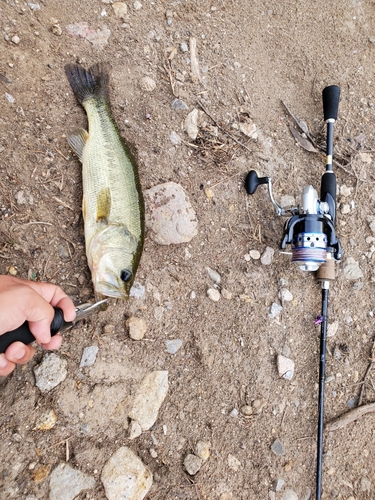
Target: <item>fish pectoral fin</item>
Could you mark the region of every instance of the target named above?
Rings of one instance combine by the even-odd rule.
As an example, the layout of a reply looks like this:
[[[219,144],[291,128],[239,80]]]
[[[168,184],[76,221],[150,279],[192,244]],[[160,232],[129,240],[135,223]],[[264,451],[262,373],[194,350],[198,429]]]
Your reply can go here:
[[[108,223],[111,207],[111,194],[109,188],[102,188],[98,194],[97,205],[96,222],[103,222]]]
[[[83,194],[82,203],[82,212],[83,218],[85,221],[86,217],[86,202],[85,197]]]
[[[67,140],[70,146],[78,157],[82,163],[83,151],[84,147],[89,137],[89,135],[87,131],[81,128],[74,128],[69,132],[67,136]]]

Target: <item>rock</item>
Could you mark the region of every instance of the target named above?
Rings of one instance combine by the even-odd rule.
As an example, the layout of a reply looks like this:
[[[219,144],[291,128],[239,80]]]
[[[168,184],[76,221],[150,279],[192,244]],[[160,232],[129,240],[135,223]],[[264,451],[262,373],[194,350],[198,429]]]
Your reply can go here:
[[[279,298],[284,301],[288,302],[293,300],[293,296],[291,292],[289,290],[285,289],[281,289],[281,290],[279,293]]]
[[[296,492],[295,492],[291,489],[286,489],[282,495],[280,499],[281,500],[298,500],[298,496]]]
[[[6,92],[5,95],[6,98],[10,104],[16,103],[15,102],[15,98],[10,94]]]
[[[293,360],[282,355],[278,355],[277,360],[277,365],[279,376],[289,380],[293,379],[294,371],[295,364]]]
[[[136,393],[132,406],[132,408],[128,415],[131,419],[137,421],[140,425],[143,431],[149,430],[155,424],[158,414],[158,412],[167,394],[168,388],[168,371],[153,371],[143,379]]]
[[[282,479],[277,479],[275,483],[275,490],[276,492],[281,491],[281,490],[283,487],[285,483],[286,482]]]
[[[251,416],[253,413],[253,408],[249,405],[245,405],[240,408],[240,412],[245,416]]]
[[[285,454],[285,450],[284,447],[281,442],[280,442],[277,438],[271,446],[271,450],[274,454],[278,456],[282,456]]]
[[[197,235],[197,224],[196,214],[192,206],[181,185],[171,182],[158,185],[144,192],[147,207],[146,214],[146,226],[149,231],[150,237],[157,243],[165,245],[178,244],[190,241],[193,237]]]
[[[148,92],[152,92],[156,87],[156,83],[151,77],[145,76],[139,80],[139,84],[142,89]]]
[[[302,499],[303,500],[310,500],[312,495],[312,491],[310,487],[307,487],[306,490],[306,492]]]
[[[16,276],[18,273],[18,271],[16,267],[14,266],[10,266],[7,270],[8,274],[12,276]]]
[[[51,469],[51,465],[41,465],[35,469],[32,475],[32,478],[35,483],[38,483],[43,481],[47,478],[49,474]]]
[[[341,205],[341,213],[345,215],[346,214],[350,213],[350,205],[348,204],[345,204]]]
[[[33,430],[49,430],[53,428],[55,426],[57,419],[55,412],[53,409],[51,409],[41,415],[36,422],[34,427]]]
[[[166,349],[169,354],[174,354],[179,350],[182,345],[183,342],[179,339],[175,339],[171,340],[167,340],[165,341]]]
[[[145,291],[145,289],[139,282],[135,281],[134,282],[132,288],[131,288],[129,296],[138,299],[142,299],[144,295]]]
[[[136,0],[133,5],[134,9],[136,10],[140,10],[142,8],[142,4],[137,0]]]
[[[140,425],[137,421],[132,421],[130,425],[130,428],[129,439],[132,440],[138,437],[142,434],[142,429]]]
[[[231,292],[225,289],[222,289],[221,292],[222,297],[227,300],[231,300],[232,298],[233,297]]]
[[[330,323],[327,326],[327,337],[332,337],[337,333],[339,325],[338,321],[334,321],[336,322]]]
[[[156,458],[158,457],[158,453],[152,448],[149,450],[150,452],[151,457],[155,459]]]
[[[105,493],[108,500],[142,500],[147,494],[151,488],[153,479],[151,471],[146,467],[140,459],[133,451],[126,447],[121,447],[115,452],[105,465],[102,472],[101,479],[105,489]]]
[[[185,458],[183,463],[185,468],[189,475],[195,475],[200,469],[203,463],[203,459],[193,454],[188,454]]]
[[[207,290],[207,294],[208,296],[212,301],[216,302],[220,300],[220,294],[219,290],[218,290],[214,288],[211,288]]]
[[[284,195],[281,197],[280,204],[282,208],[293,207],[295,206],[295,199],[293,196],[289,195]]]
[[[370,492],[371,490],[371,482],[368,478],[364,477],[361,480],[361,489],[362,491],[366,491]]]
[[[265,265],[270,265],[272,262],[274,254],[274,249],[270,247],[267,246],[260,259],[262,264]]]
[[[195,140],[197,137],[199,130],[198,125],[198,121],[199,113],[198,109],[194,108],[187,116],[184,123],[184,129],[188,135],[190,139]]]
[[[340,192],[341,196],[346,197],[347,197],[351,196],[353,189],[353,187],[345,186],[347,185],[343,185],[341,186],[340,187]]]
[[[172,131],[169,137],[170,140],[173,145],[180,145],[182,143],[182,139],[181,138],[176,132]]]
[[[235,471],[238,471],[241,466],[241,463],[234,455],[230,454],[229,453],[227,461],[229,468]]]
[[[88,366],[93,366],[96,360],[96,357],[99,349],[98,346],[91,346],[84,348],[80,363],[80,368]]]
[[[45,355],[41,363],[34,368],[34,372],[36,379],[36,386],[43,392],[47,392],[49,391],[61,383],[66,378],[67,374],[66,365],[67,367],[67,361],[58,357],[55,353],[51,353]]]
[[[211,446],[209,442],[203,441],[198,441],[196,445],[195,452],[195,454],[199,457],[204,461],[205,461],[209,458],[210,454],[210,448]]]
[[[186,42],[181,42],[180,46],[180,50],[183,52],[188,52],[189,50],[189,48]]]
[[[188,106],[183,100],[177,98],[173,100],[171,105],[174,110],[181,111],[186,111],[189,109]]]
[[[23,190],[20,190],[15,194],[15,198],[18,205],[22,205],[27,204],[27,200],[26,198]]]
[[[346,260],[343,270],[343,274],[345,279],[350,280],[355,280],[360,279],[363,277],[363,273],[359,266],[359,265],[352,257],[348,257]]]
[[[11,40],[15,45],[18,45],[20,42],[20,38],[16,35],[14,35]]]
[[[78,496],[82,492],[86,490],[93,489],[95,485],[95,479],[71,467],[68,464],[62,463],[55,468],[51,474],[49,482],[50,491],[49,500],[72,500]]]
[[[250,257],[254,260],[259,260],[261,256],[259,251],[257,250],[251,250],[249,253]]]
[[[272,303],[270,310],[269,317],[272,319],[279,315],[283,309],[284,308],[280,305],[276,303]]]
[[[126,321],[126,326],[129,330],[129,335],[131,339],[135,340],[139,340],[143,339],[147,330],[147,324],[146,322],[143,318],[131,317]]]
[[[257,139],[258,137],[256,124],[249,122],[242,122],[239,124],[239,128],[242,133],[248,137],[252,138],[253,139]]]
[[[219,284],[221,280],[221,277],[219,273],[207,266],[206,269],[210,278],[215,284]]]
[[[237,418],[239,414],[239,412],[235,407],[229,414],[229,416],[233,418]]]
[[[127,6],[125,3],[121,2],[114,2],[112,5],[112,7],[117,18],[122,19],[126,17],[127,13]]]

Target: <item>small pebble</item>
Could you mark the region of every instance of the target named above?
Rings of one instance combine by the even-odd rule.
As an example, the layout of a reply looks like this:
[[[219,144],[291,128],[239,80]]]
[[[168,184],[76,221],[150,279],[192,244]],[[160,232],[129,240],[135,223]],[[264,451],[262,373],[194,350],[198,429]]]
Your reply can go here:
[[[341,207],[341,213],[345,215],[346,214],[350,213],[350,205],[348,204],[343,204]]]
[[[139,1],[135,1],[133,5],[134,9],[136,10],[140,10],[142,7],[142,5]]]
[[[203,459],[202,458],[192,454],[188,454],[185,458],[183,463],[185,468],[189,475],[195,475],[200,469],[203,463]]]
[[[175,339],[171,340],[167,340],[165,341],[166,349],[169,354],[175,354],[179,350],[183,343],[182,340],[178,339]]]
[[[17,267],[11,266],[10,266],[8,270],[8,274],[12,276],[16,276],[18,272],[16,268]]]
[[[155,459],[156,457],[157,459],[158,455],[156,451],[152,448],[149,450],[150,452],[151,457]]]
[[[172,109],[180,111],[186,111],[189,109],[188,106],[183,100],[177,98],[173,100],[171,105],[172,107]]]
[[[62,28],[57,24],[53,24],[51,28],[52,33],[56,36],[61,36],[62,34]]]
[[[129,336],[134,340],[139,340],[143,339],[147,330],[147,324],[145,320],[143,318],[131,317],[126,322],[126,326],[129,330]]]
[[[338,321],[334,321],[336,322],[330,323],[328,324],[327,329],[327,337],[332,337],[337,333],[339,325]]]
[[[239,414],[239,412],[235,407],[229,414],[230,417],[237,418]]]
[[[274,254],[274,249],[270,247],[267,246],[261,257],[261,263],[264,265],[270,265],[272,262]]]
[[[242,133],[248,137],[253,138],[251,139],[256,139],[258,138],[257,129],[256,125],[254,123],[242,122],[239,124],[239,128]]]
[[[129,439],[132,440],[138,437],[142,434],[142,430],[141,426],[138,422],[133,420],[130,425]]]
[[[48,430],[52,429],[55,425],[57,421],[57,418],[54,410],[52,409],[51,409],[41,415],[36,422],[34,427],[33,430]]]
[[[241,466],[241,463],[234,455],[230,454],[228,456],[228,464],[229,468],[235,471],[238,471]]]
[[[90,346],[85,348],[84,349],[83,354],[80,363],[80,368],[88,366],[93,366],[96,360],[96,357],[99,349],[98,346]]]
[[[111,324],[105,324],[103,328],[103,332],[104,334],[108,334],[110,335],[115,333],[115,326]]]
[[[199,130],[198,125],[198,118],[199,114],[198,109],[195,108],[186,116],[184,124],[184,129],[188,135],[190,139],[194,140],[197,138]]]
[[[355,261],[352,257],[348,257],[344,265],[343,272],[344,278],[348,280],[357,280],[363,277],[363,273],[359,266],[358,262]]]
[[[221,278],[220,274],[216,271],[207,266],[206,269],[210,278],[215,284],[219,284],[221,282]]]
[[[279,500],[298,500],[298,496],[296,492],[294,490],[290,489],[286,489],[281,497],[281,499]]]
[[[122,19],[127,16],[127,6],[125,3],[121,2],[114,2],[112,5],[112,7],[117,18]]]
[[[345,186],[347,185],[342,185],[340,188],[340,193],[343,197],[347,197],[351,196],[351,194],[353,190],[353,188],[351,187]]]
[[[186,42],[181,42],[180,46],[180,50],[183,52],[188,52],[189,50],[188,46]]]
[[[276,483],[275,484],[275,490],[276,492],[281,491],[281,490],[283,487],[285,483],[286,482],[282,479],[277,479]]]
[[[282,289],[279,293],[279,296],[281,300],[288,302],[293,300],[293,296],[291,292],[290,291],[286,289]]]
[[[10,94],[9,93],[5,93],[5,96],[9,103],[12,104],[15,102],[15,98]]]
[[[195,454],[203,460],[205,461],[209,458],[211,445],[209,442],[203,441],[198,441],[196,445],[195,452]]]
[[[259,251],[257,250],[251,250],[249,253],[250,257],[254,260],[259,260],[261,256]]]
[[[241,413],[246,416],[251,416],[253,413],[253,408],[249,405],[245,405],[241,407],[240,410]]]
[[[283,308],[281,305],[274,303],[271,306],[269,316],[272,319],[276,317],[280,314],[283,309]]]
[[[272,443],[271,449],[274,454],[278,456],[282,456],[285,454],[285,450],[284,447],[281,442],[277,439],[276,439],[273,444]]]
[[[133,285],[130,291],[130,297],[132,297],[138,299],[142,299],[144,295],[145,291],[145,289],[143,285],[136,281],[134,281]]]
[[[18,45],[20,42],[20,38],[16,35],[14,35],[11,40],[15,45]]]
[[[148,92],[152,92],[156,87],[156,83],[151,77],[145,76],[139,80],[139,84],[142,89]]]
[[[279,376],[289,380],[293,379],[294,371],[295,364],[293,360],[282,355],[278,355],[277,360],[277,365]]]
[[[207,290],[207,294],[210,299],[215,302],[219,301],[220,299],[220,294],[219,290],[211,288]]]
[[[169,138],[172,144],[175,145],[180,145],[182,141],[181,137],[175,132],[173,130],[170,134]]]
[[[222,297],[227,300],[231,300],[232,298],[232,293],[229,291],[225,289],[222,289],[221,292]]]

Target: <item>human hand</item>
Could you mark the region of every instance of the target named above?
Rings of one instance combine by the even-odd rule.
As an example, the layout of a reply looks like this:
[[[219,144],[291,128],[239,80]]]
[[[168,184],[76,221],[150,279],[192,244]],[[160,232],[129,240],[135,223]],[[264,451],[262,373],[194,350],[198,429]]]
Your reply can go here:
[[[73,321],[76,315],[74,304],[61,288],[51,283],[44,283],[25,280],[9,276],[0,276],[0,334],[16,329],[28,320],[30,330],[39,344],[50,350],[59,348],[63,338],[57,334],[51,338],[50,331],[50,326],[54,316],[53,305],[62,309],[66,321]],[[20,342],[13,342],[6,350],[4,354],[0,354],[0,376],[5,376],[12,372],[17,364],[25,364],[33,357],[35,350],[31,345],[25,345]]]

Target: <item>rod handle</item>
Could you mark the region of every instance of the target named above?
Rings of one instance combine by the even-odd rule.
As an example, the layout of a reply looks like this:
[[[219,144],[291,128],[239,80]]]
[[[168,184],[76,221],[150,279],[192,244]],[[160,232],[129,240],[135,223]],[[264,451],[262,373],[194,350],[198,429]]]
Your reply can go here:
[[[258,176],[255,170],[252,170],[248,172],[248,173],[245,180],[245,187],[248,194],[250,195],[254,194],[258,186],[262,184],[268,184],[270,178],[266,177],[258,177]]]
[[[29,328],[28,322],[26,321],[19,327],[12,331],[7,332],[1,335],[0,336],[0,353],[4,353],[11,343],[19,341],[27,345],[28,344],[32,343],[35,339]],[[63,312],[61,308],[55,307],[54,306],[55,314],[50,327],[51,332],[51,336],[53,336],[60,331],[63,326],[68,325],[64,320]]]
[[[323,99],[323,103],[324,121],[331,120],[337,120],[338,111],[340,95],[340,88],[336,85],[332,85],[324,88],[322,94]]]

